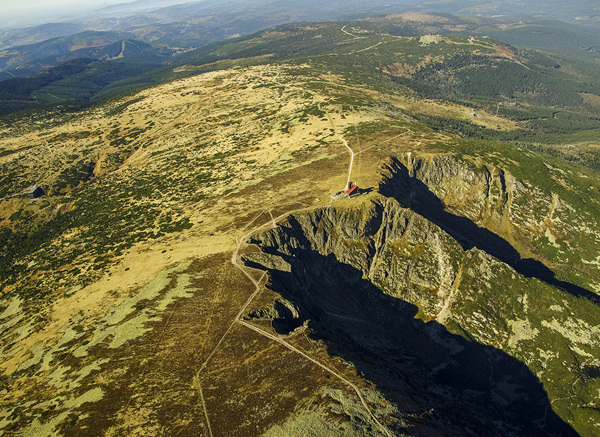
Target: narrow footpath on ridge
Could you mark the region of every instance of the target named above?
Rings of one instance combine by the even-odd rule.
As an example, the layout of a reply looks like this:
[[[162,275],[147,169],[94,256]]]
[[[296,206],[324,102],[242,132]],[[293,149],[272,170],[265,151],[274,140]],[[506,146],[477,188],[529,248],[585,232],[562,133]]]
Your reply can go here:
[[[254,292],[250,295],[206,359],[201,365],[196,373],[194,380],[198,390],[198,397],[203,410],[209,435],[214,437],[210,423],[210,417],[201,385],[201,375],[235,324],[238,324],[253,331],[262,336],[276,342],[320,367],[354,390],[364,408],[373,421],[387,436],[392,437],[390,433],[376,418],[367,404],[359,388],[354,384],[336,371],[287,342],[284,338],[264,330],[242,319],[243,314],[262,288],[261,284],[267,275],[266,271],[257,279],[251,272],[257,270],[246,266],[241,262],[240,249],[246,244],[250,237],[258,232],[276,228],[279,222],[290,215],[321,208],[332,204],[336,201],[332,199],[327,205],[307,205],[301,202],[289,202],[275,205],[262,211],[243,228],[242,232],[249,228],[263,215],[268,215],[270,219],[265,223],[252,228],[240,237],[236,235],[236,247],[231,257],[231,263],[245,275],[253,284],[255,288]],[[354,159],[354,152],[343,137],[336,135],[344,144],[350,153],[350,162],[348,176],[349,183]],[[290,206],[296,204],[300,207],[274,217],[272,211],[283,206]]]
[[[345,30],[348,25],[346,24],[340,29],[341,31],[342,32],[354,38],[359,39],[363,38],[365,37],[358,36],[351,33],[346,30]]]
[[[349,169],[348,173],[348,177],[346,186],[350,183],[351,179],[351,175],[354,159],[354,153],[352,149],[348,146],[347,142],[344,138],[339,135],[335,135],[341,140],[342,140],[345,146],[349,151],[351,156],[350,161]]]

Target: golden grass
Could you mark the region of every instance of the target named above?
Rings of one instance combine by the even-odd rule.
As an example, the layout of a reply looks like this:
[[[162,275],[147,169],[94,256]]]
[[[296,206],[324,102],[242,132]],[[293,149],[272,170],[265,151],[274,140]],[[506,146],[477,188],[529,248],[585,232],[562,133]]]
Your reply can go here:
[[[99,385],[112,388],[123,376],[122,363],[109,357],[112,348],[132,357],[138,340],[154,334],[168,345],[184,342],[188,334],[182,331],[162,338],[177,304],[203,293],[214,302],[217,314],[205,324],[217,332],[231,321],[219,315],[223,312],[237,312],[246,283],[222,289],[223,278],[231,276],[229,263],[206,266],[202,273],[191,273],[195,264],[221,254],[226,259],[236,246],[236,240],[262,210],[279,205],[284,210],[327,202],[330,194],[344,187],[348,166],[348,152],[338,135],[344,135],[356,154],[353,176],[363,188],[376,187],[380,177],[379,169],[391,153],[421,149],[439,135],[426,136],[403,126],[361,137],[355,134],[358,125],[383,121],[395,122],[374,108],[344,110],[329,93],[340,90],[411,111],[467,119],[470,108],[380,94],[367,88],[345,87],[339,76],[305,77],[285,66],[259,66],[215,71],[164,84],[112,103],[91,109],[71,120],[7,126],[0,133],[0,150],[28,150],[0,158],[2,163],[11,163],[37,183],[51,187],[75,154],[93,157],[95,178],[118,183],[143,173],[193,186],[207,198],[194,202],[178,200],[177,192],[165,192],[155,201],[165,210],[181,211],[194,225],[189,229],[132,245],[87,286],[62,281],[56,272],[40,270],[25,273],[20,283],[5,288],[4,293],[15,292],[33,276],[48,278],[51,293],[47,304],[39,309],[48,315],[46,323],[33,329],[31,312],[25,318],[21,301],[13,299],[0,302],[7,308],[0,317],[5,340],[14,343],[9,353],[0,354],[0,369],[6,378],[18,374],[18,369],[35,371],[31,377],[10,380],[10,395],[0,402],[0,426],[10,426],[14,405],[26,401],[42,403],[55,399],[58,406],[48,422],[35,422],[33,411],[18,419],[31,430],[51,431],[73,411],[78,410],[83,402],[96,402],[103,398],[98,391],[85,398],[71,396],[71,390]],[[180,156],[191,162],[214,163],[211,184],[195,184],[189,177],[194,168],[171,164]],[[475,123],[507,130],[517,128],[513,123],[480,111]],[[0,219],[6,225],[9,216],[29,204],[27,199],[0,202]],[[80,244],[81,229],[73,229],[53,242],[57,248]],[[122,163],[114,164],[108,158],[125,147],[136,148]],[[129,422],[137,430],[153,411],[141,409]],[[92,258],[73,261],[84,270],[94,267]],[[77,362],[79,367],[56,359],[64,354]],[[349,204],[370,201],[367,196],[343,201]],[[73,198],[61,209],[77,208],[77,201]],[[115,138],[128,138],[127,144],[114,144]],[[53,206],[61,198],[56,196],[49,199]],[[184,360],[186,352],[178,352],[177,359]],[[314,87],[316,81],[327,86]]]

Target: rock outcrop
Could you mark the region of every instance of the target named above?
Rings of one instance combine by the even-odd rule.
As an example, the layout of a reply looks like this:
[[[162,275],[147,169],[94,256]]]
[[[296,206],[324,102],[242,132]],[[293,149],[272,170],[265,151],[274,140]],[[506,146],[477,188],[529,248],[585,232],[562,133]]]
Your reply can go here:
[[[548,350],[538,344],[554,344],[554,355],[564,360],[574,342],[544,322],[553,318],[547,308],[559,308],[572,301],[573,320],[577,317],[592,323],[584,314],[597,304],[594,293],[555,278],[554,273],[538,260],[524,259],[508,240],[481,225],[493,222],[509,233],[519,225],[510,204],[526,188],[506,171],[490,167],[478,167],[444,155],[427,161],[409,156],[391,161],[380,187],[381,196],[353,207],[331,207],[294,215],[276,228],[252,238],[263,251],[244,256],[247,265],[269,271],[270,287],[286,299],[290,327],[277,332],[288,333],[303,320],[314,336],[326,341],[332,352],[351,362],[406,414],[433,408],[436,413],[428,424],[459,432],[470,428],[475,435],[577,435],[573,429],[551,411],[550,400],[570,392],[569,377],[561,381],[553,379],[564,370],[564,364],[546,358],[543,370],[538,367]],[[569,418],[574,406],[561,409],[561,418]],[[286,311],[276,310],[279,327]],[[573,366],[583,368],[580,362],[570,354]],[[531,302],[544,302],[544,308],[530,307]]]

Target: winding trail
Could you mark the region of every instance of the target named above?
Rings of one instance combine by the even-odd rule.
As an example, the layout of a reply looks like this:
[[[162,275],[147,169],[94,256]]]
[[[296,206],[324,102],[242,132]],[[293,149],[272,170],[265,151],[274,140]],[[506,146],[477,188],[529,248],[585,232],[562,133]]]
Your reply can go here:
[[[292,214],[312,209],[323,208],[320,204],[318,206],[306,207],[284,213],[279,216],[274,218],[270,209],[269,212],[272,220],[250,231],[240,239],[237,239],[237,245],[236,249],[232,255],[231,261],[233,265],[239,269],[254,283],[256,290],[246,302],[236,317],[234,321],[256,332],[261,335],[278,343],[290,350],[302,356],[339,379],[355,391],[363,406],[372,419],[382,430],[386,435],[391,436],[387,429],[379,422],[370,409],[358,387],[340,374],[279,337],[247,322],[241,319],[242,314],[258,293],[260,289],[260,283],[267,273],[265,272],[257,282],[247,270],[247,267],[240,263],[239,250],[249,237],[263,228],[276,228],[277,222]],[[352,159],[354,154],[342,137],[338,137],[343,140],[346,146],[351,152]],[[332,200],[329,204],[334,203]],[[350,166],[352,168],[352,161]]]
[[[315,205],[309,206],[301,202],[287,202],[264,209],[242,229],[242,233],[249,228],[263,215],[268,215],[269,220],[262,224],[254,227],[241,236],[236,235],[236,247],[231,256],[231,264],[240,270],[255,286],[254,292],[250,295],[206,359],[200,366],[195,375],[194,382],[198,390],[198,400],[202,407],[210,437],[214,437],[210,423],[210,419],[201,384],[201,375],[235,324],[243,326],[270,340],[274,341],[311,362],[337,378],[353,390],[357,395],[366,412],[386,436],[393,437],[390,433],[377,419],[369,407],[358,386],[353,383],[336,371],[292,345],[280,337],[251,324],[241,318],[243,314],[262,288],[261,284],[268,272],[263,272],[258,280],[250,271],[254,270],[241,263],[240,250],[247,242],[250,237],[258,232],[276,228],[278,222],[293,214],[316,209],[332,204],[336,201],[332,199],[327,205]],[[337,135],[351,154],[348,181],[350,180],[354,158],[354,153],[344,138]],[[277,216],[273,216],[273,210],[285,206],[290,206],[296,204],[300,207],[281,214]]]
[[[231,259],[232,264],[242,271],[247,278],[254,284],[255,290],[245,302],[215,346],[195,374],[194,382],[198,390],[198,394],[199,402],[202,406],[208,430],[210,436],[213,437],[212,429],[210,424],[210,420],[201,384],[201,374],[206,368],[214,355],[220,347],[227,336],[235,324],[240,321],[240,318],[261,289],[260,284],[266,275],[265,271],[258,280],[239,262],[239,252],[241,247],[251,235],[260,230],[276,226],[276,221],[294,212],[285,213],[274,219],[271,213],[271,209],[265,209],[256,216],[242,229],[244,230],[254,223],[259,217],[268,212],[271,216],[271,220],[251,230],[242,237],[236,236],[236,248],[233,253]],[[289,202],[274,207],[294,204],[300,202]],[[303,210],[302,208],[295,211]]]
[[[363,38],[365,37],[360,37],[349,32],[344,29],[349,25],[345,24],[340,30],[344,33],[352,37],[358,39]]]

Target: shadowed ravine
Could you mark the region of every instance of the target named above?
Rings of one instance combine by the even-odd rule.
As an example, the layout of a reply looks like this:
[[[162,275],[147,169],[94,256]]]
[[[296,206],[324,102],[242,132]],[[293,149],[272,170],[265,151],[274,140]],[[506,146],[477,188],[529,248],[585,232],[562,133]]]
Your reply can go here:
[[[435,435],[538,436],[577,436],[576,431],[555,414],[542,384],[523,362],[498,348],[506,345],[506,335],[481,343],[456,326],[450,331],[440,323],[414,318],[420,310],[430,321],[435,315],[422,305],[431,300],[430,309],[451,308],[443,301],[460,281],[461,269],[479,269],[481,263],[500,271],[521,273],[512,277],[517,291],[521,285],[536,284],[522,277],[535,278],[574,295],[598,302],[592,292],[557,280],[549,269],[535,260],[524,260],[506,240],[466,219],[446,212],[442,203],[419,179],[410,177],[408,169],[395,160],[379,190],[387,198],[352,209],[327,208],[290,217],[277,228],[251,238],[251,242],[259,246],[263,253],[249,253],[243,258],[246,265],[268,271],[269,286],[283,298],[270,308],[247,315],[247,319],[268,317],[278,334],[286,336],[305,323],[311,336],[324,341],[331,355],[340,357],[354,365],[359,374],[375,384],[384,396],[400,410],[407,425],[385,423],[397,432],[413,435]],[[472,296],[463,287],[460,292],[464,303]],[[499,301],[497,311],[505,311],[507,301]],[[507,293],[505,300],[518,299],[518,294]],[[492,304],[483,295],[478,303]]]
[[[354,364],[359,374],[376,384],[380,391],[405,414],[422,415],[406,419],[411,428],[394,430],[420,436],[431,426],[443,431],[443,435],[533,436],[537,435],[576,436],[575,431],[554,414],[542,385],[524,364],[498,349],[471,341],[450,333],[440,324],[434,321],[426,323],[416,318],[417,306],[387,295],[363,278],[360,271],[339,261],[332,255],[325,256],[310,248],[310,243],[302,234],[295,232],[289,236],[299,243],[292,254],[283,254],[273,247],[262,247],[264,251],[286,262],[291,266],[289,271],[266,267],[254,261],[246,260],[247,265],[269,271],[270,287],[294,305],[300,320],[306,320],[313,336],[326,342],[330,354],[339,356]]]
[[[407,168],[399,160],[394,159],[388,167],[389,175],[384,179],[379,188],[380,192],[384,195],[395,199],[404,207],[413,211],[439,226],[461,244],[465,251],[475,247],[502,261],[524,276],[538,279],[548,284],[559,288],[575,296],[585,298],[600,307],[600,296],[578,285],[557,279],[554,272],[542,263],[532,258],[523,259],[515,248],[507,241],[496,234],[484,228],[480,227],[468,218],[452,214],[446,211],[442,202],[424,183],[415,177],[411,177]]]

